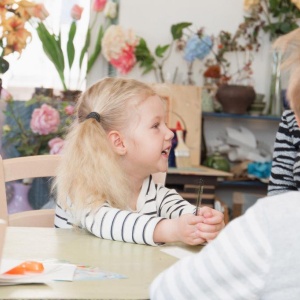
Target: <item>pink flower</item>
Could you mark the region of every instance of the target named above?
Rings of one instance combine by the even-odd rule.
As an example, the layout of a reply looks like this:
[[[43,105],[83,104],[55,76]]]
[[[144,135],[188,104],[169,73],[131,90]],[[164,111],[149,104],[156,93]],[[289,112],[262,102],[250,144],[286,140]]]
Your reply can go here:
[[[73,115],[74,114],[74,110],[75,110],[74,106],[70,105],[69,104],[66,108],[65,106],[65,110],[64,110],[67,115]]]
[[[133,67],[136,61],[135,52],[136,47],[139,42],[139,38],[136,36],[132,30],[127,30],[118,25],[111,25],[106,31],[103,37],[102,42],[102,52],[107,61],[109,61],[113,66],[117,68],[120,73],[125,74],[129,72]]]
[[[40,108],[36,108],[33,112],[31,117],[30,126],[33,132],[42,135],[46,135],[50,133],[56,132],[60,123],[60,119],[59,112],[55,109],[47,104],[43,104]]]
[[[27,12],[30,16],[35,17],[43,21],[44,20],[49,16],[49,13],[45,7],[44,4],[38,3],[39,4],[27,3],[29,5],[25,7],[25,8]]]
[[[60,154],[62,151],[64,144],[64,140],[58,137],[54,138],[50,140],[49,139],[48,145],[50,148],[50,154]]]
[[[76,4],[72,7],[71,13],[71,17],[75,20],[80,20],[81,18],[82,13],[83,11],[83,7],[80,6]]]
[[[1,91],[0,99],[4,99],[5,101],[9,101],[13,100],[13,98],[11,94],[6,89],[2,88]]]
[[[115,67],[116,67],[121,74],[126,74],[131,71],[131,70],[134,66],[136,62],[136,58],[134,52],[135,51],[134,47],[130,46],[127,46],[129,47],[123,49],[121,54],[118,58],[114,59],[111,59],[110,63]]]
[[[95,0],[93,4],[93,10],[97,12],[99,12],[103,11],[104,8],[106,4],[107,0]]]

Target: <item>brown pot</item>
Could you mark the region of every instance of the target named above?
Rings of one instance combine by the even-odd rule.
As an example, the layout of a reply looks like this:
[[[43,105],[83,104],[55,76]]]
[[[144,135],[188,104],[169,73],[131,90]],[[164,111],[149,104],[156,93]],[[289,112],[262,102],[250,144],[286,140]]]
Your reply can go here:
[[[66,91],[61,91],[62,96],[62,100],[65,101],[72,101],[76,102],[79,97],[81,93],[81,91],[79,90],[64,90]]]
[[[256,94],[252,86],[248,86],[236,85],[224,84],[219,87],[216,94],[216,98],[221,104],[223,108],[223,112],[227,113],[238,114],[245,114],[250,106],[254,102]]]

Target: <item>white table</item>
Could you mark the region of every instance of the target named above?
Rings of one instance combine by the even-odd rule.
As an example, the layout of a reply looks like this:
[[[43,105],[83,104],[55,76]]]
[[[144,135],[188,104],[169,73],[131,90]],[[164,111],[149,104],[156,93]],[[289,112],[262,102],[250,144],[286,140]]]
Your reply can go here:
[[[127,279],[117,279],[92,281],[52,282],[45,284],[37,284],[0,287],[0,299],[149,299],[149,287],[153,279],[162,271],[177,261],[175,257],[162,252],[160,247],[147,246],[100,239],[82,230],[71,229],[37,228],[9,227],[7,231],[3,258],[20,259],[48,259],[53,258],[61,260],[65,260],[75,264],[86,265],[95,267],[99,267],[103,270],[117,273],[125,275]],[[193,251],[199,251],[202,247],[195,247]]]

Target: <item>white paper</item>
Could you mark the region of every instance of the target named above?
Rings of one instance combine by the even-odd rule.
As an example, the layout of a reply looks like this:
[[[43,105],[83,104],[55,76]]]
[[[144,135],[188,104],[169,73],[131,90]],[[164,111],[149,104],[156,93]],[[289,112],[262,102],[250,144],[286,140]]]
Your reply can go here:
[[[176,246],[163,246],[161,249],[161,251],[168,254],[180,259],[184,258],[184,257],[192,255],[199,252],[199,249],[190,249],[182,247]]]
[[[0,274],[0,285],[7,285],[27,283],[45,283],[51,281],[73,281],[75,271],[77,267],[76,265],[66,263],[42,262],[45,270],[41,273],[29,273],[22,275],[9,275],[4,273],[9,270],[25,261],[23,260],[12,260],[4,259],[1,261]]]

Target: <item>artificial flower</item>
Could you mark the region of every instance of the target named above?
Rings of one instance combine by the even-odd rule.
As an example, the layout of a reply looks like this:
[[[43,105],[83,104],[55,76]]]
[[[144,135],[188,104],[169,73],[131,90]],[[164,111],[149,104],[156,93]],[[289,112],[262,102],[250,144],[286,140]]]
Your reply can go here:
[[[73,20],[77,21],[81,19],[81,16],[83,11],[83,7],[82,7],[78,5],[74,5],[72,8],[71,12],[71,16],[73,19]]]
[[[57,137],[52,139],[48,142],[48,145],[50,149],[50,154],[61,154],[64,144],[64,140],[61,138]]]
[[[112,1],[108,1],[105,6],[104,11],[103,11],[105,16],[111,19],[112,19],[116,18],[117,14],[117,5],[116,3]]]
[[[65,112],[67,115],[73,115],[75,110],[75,107],[72,105],[68,105],[67,107],[66,105]]]
[[[63,139],[65,135],[67,127],[72,123],[74,110],[74,106],[65,101],[58,101],[54,98],[39,95],[26,102],[12,100],[8,101],[4,113],[6,116],[5,123],[2,128],[3,136],[2,135],[3,143],[2,145],[4,153],[10,157],[46,154],[56,154],[61,152],[63,145]]]
[[[6,89],[2,87],[1,90],[0,99],[3,100],[7,102],[12,100],[12,96]]]
[[[0,50],[2,49],[0,56],[3,57],[15,52],[21,53],[25,49],[27,44],[31,41],[31,36],[30,32],[26,29],[25,24],[35,18],[43,20],[46,14],[44,10],[44,5],[25,0],[2,0],[0,4],[0,20],[1,18],[0,29],[1,34],[0,43]]]
[[[209,36],[199,37],[197,33],[188,40],[186,46],[184,50],[184,59],[189,62],[191,63],[192,62],[196,59],[202,60],[203,59],[210,53],[212,46],[213,45],[212,40]]]
[[[33,111],[30,123],[30,126],[33,132],[42,135],[47,135],[47,134],[56,132],[60,123],[60,119],[59,112],[55,109],[47,104],[43,104],[40,108],[37,108]]]
[[[260,0],[244,0],[244,10],[246,10],[246,11],[251,9],[256,6],[260,3]]]
[[[93,4],[93,10],[96,12],[102,12],[106,4],[107,0],[95,0]]]
[[[88,22],[92,25],[87,28],[86,38],[83,47],[77,55],[74,41],[76,36],[77,28],[80,22],[83,8],[78,5],[74,5],[71,10],[72,23],[70,25],[66,44],[62,44],[61,34],[60,29],[57,35],[55,34],[47,22],[38,22],[36,25],[36,29],[43,46],[44,51],[47,56],[54,65],[57,71],[63,87],[64,91],[72,89],[70,80],[73,68],[79,69],[79,74],[75,84],[80,85],[93,66],[101,52],[101,43],[105,29],[112,23],[112,18],[117,16],[111,12],[104,22],[104,25],[101,24],[96,34],[97,38],[95,42],[94,48],[91,52],[90,45],[92,31],[95,34],[95,30],[94,26],[98,23],[96,21],[98,17],[103,17],[101,14],[107,2],[102,0],[94,0],[93,5],[92,21]],[[79,89],[82,87],[78,85],[75,89]],[[85,61],[87,61],[87,66],[83,65]],[[67,81],[66,75],[70,76]],[[74,87],[74,81],[73,83],[72,90]],[[66,68],[68,68],[68,72],[66,72]],[[84,59],[88,56],[87,60]]]
[[[300,15],[300,0],[266,0],[262,1],[254,0],[244,0],[244,8],[247,14],[245,20],[251,25],[253,24],[252,29],[253,33],[253,37],[257,37],[260,30],[269,34],[271,40],[275,39],[280,36],[286,34],[299,27]]]
[[[139,38],[138,38],[131,29],[127,30],[118,25],[111,25],[107,30],[104,35],[102,42],[103,54],[106,59],[122,74],[126,74],[132,69],[136,62],[135,49],[139,42]]]

